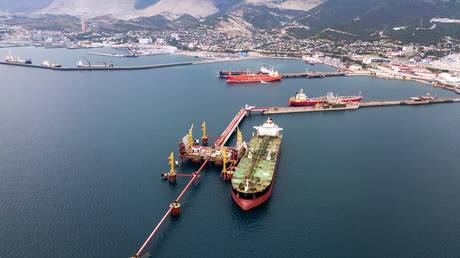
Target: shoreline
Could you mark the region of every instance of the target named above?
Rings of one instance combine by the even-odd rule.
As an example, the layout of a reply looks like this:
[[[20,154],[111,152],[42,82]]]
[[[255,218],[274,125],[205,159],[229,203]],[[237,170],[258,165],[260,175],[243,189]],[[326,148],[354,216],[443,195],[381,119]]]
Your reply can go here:
[[[11,63],[0,60],[0,65],[5,65],[29,68],[34,68],[46,70],[61,71],[118,71],[141,70],[154,69],[193,65],[200,65],[217,63],[234,62],[261,59],[268,59],[297,60],[301,60],[303,59],[298,57],[278,56],[261,55],[239,56],[217,56],[220,54],[213,55],[207,52],[183,51],[179,50],[171,54],[172,55],[201,58],[203,60],[189,61],[185,62],[167,63],[147,65],[119,66],[107,66],[103,67],[99,66],[71,67],[55,67],[31,64]],[[356,72],[348,70],[336,65],[325,63],[324,62],[320,65],[325,65],[336,69],[337,70],[344,70],[346,76],[366,76],[374,78],[390,80],[413,81],[422,84],[440,88],[450,91],[457,94],[460,94],[460,89],[455,85],[437,83],[433,81],[417,78],[413,78],[413,76],[409,76],[401,78],[395,77],[393,75],[383,76],[379,76],[369,71]]]

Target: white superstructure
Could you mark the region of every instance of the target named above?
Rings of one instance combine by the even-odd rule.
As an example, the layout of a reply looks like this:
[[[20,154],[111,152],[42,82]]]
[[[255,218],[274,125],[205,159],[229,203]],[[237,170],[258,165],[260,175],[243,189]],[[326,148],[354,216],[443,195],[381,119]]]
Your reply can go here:
[[[279,128],[279,126],[275,124],[271,118],[268,118],[266,122],[261,126],[258,126],[254,127],[257,131],[257,135],[260,136],[267,136],[276,137],[280,136],[280,132],[284,129],[283,128]]]

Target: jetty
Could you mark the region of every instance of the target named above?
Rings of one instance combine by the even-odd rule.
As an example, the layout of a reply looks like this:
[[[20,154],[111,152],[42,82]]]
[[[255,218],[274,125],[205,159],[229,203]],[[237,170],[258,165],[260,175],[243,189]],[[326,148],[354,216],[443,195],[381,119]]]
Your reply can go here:
[[[451,97],[441,98],[437,97],[429,100],[414,100],[410,99],[398,100],[377,100],[365,101],[358,103],[348,103],[348,104],[333,106],[335,105],[317,106],[293,107],[274,107],[258,108],[257,111],[260,111],[263,115],[280,114],[298,113],[313,112],[343,111],[350,110],[356,110],[360,108],[369,107],[401,106],[406,105],[412,106],[419,105],[425,105],[436,104],[449,103],[460,102],[460,97]]]
[[[57,67],[32,64],[19,63],[15,62],[0,61],[0,65],[5,65],[22,67],[27,68],[33,68],[50,70],[59,71],[115,71],[138,70],[142,70],[163,68],[184,66],[193,65],[208,64],[226,62],[244,60],[252,59],[254,58],[235,59],[221,58],[219,59],[211,59],[191,61],[168,63],[145,65],[121,66],[116,66],[110,65],[104,66],[98,65],[79,67],[78,66],[74,67]],[[103,54],[106,56],[111,56],[111,54]]]
[[[76,67],[56,67],[39,65],[31,64],[15,63],[1,61],[0,64],[6,65],[23,67],[30,68],[44,69],[48,70],[61,71],[112,71],[135,70],[141,70],[172,67],[191,65],[195,62],[181,62],[162,64],[147,65],[137,66],[100,66],[96,65],[92,66]]]
[[[281,76],[283,79],[288,78],[319,78],[336,77],[340,77],[345,76],[345,73],[341,72],[300,72],[296,73],[285,73],[281,74]]]

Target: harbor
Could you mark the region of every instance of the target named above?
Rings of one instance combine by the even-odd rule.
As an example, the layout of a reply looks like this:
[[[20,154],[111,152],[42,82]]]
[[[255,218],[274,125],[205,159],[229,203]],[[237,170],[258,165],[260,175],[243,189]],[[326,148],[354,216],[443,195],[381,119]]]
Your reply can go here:
[[[277,258],[460,257],[460,143],[457,139],[460,129],[460,0],[343,1],[336,0],[0,0],[0,211],[0,257],[131,258]]]
[[[400,106],[289,115],[258,115],[269,107],[286,107],[288,99],[301,86],[309,96],[321,96],[330,91],[345,96],[363,92],[364,100],[409,100],[409,96],[422,96],[429,91],[434,96],[453,98],[453,94],[438,88],[431,88],[408,81],[380,80],[369,77],[339,77],[329,80],[287,79],[280,84],[251,87],[228,87],[213,76],[228,64],[210,64],[205,66],[184,66],[179,69],[170,68],[118,73],[70,73],[48,72],[39,69],[29,70],[30,76],[22,75],[26,70],[4,65],[0,69],[9,74],[2,85],[2,106],[0,113],[5,120],[2,158],[4,171],[2,188],[7,192],[21,191],[20,196],[5,195],[5,218],[2,228],[18,241],[11,244],[15,252],[5,252],[7,256],[125,257],[134,256],[150,235],[156,230],[138,257],[165,257],[197,256],[229,257],[230,253],[240,256],[265,250],[277,258],[284,255],[303,256],[307,248],[315,253],[324,253],[340,256],[358,241],[371,253],[376,241],[362,236],[380,232],[378,241],[390,241],[396,237],[400,243],[404,243],[404,232],[398,230],[411,220],[410,233],[422,233],[410,241],[449,241],[451,235],[442,235],[443,227],[436,224],[438,217],[423,218],[420,224],[404,212],[396,213],[393,205],[402,205],[421,214],[426,211],[441,210],[452,203],[435,202],[426,207],[426,196],[447,201],[457,182],[451,177],[458,168],[456,163],[445,161],[441,170],[436,164],[458,154],[455,142],[449,145],[458,128],[455,104],[415,106]],[[226,137],[220,137],[234,119],[245,141],[250,139],[255,126],[263,124],[269,116],[284,130],[282,151],[274,190],[269,200],[256,209],[244,213],[232,198],[230,181],[225,180],[219,158],[204,164],[207,152],[194,163],[194,155],[184,156],[183,166],[178,145],[194,123],[194,149],[211,150],[217,140],[224,141],[229,153],[236,147],[238,129]],[[74,65],[87,50],[55,50],[41,56],[25,53],[17,53],[33,60],[52,60],[66,66]],[[269,63],[287,72],[305,71],[304,63],[293,60],[255,59],[232,64],[235,69],[260,66]],[[285,248],[286,233],[298,235],[292,243],[306,248],[292,250]],[[176,182],[171,184],[169,156],[174,151]],[[368,219],[359,221],[362,234],[354,234],[357,224],[352,212],[356,210]],[[446,194],[424,182],[446,182]],[[173,56],[157,57],[163,63],[183,62]],[[249,115],[235,117],[244,108],[245,103],[253,104]],[[402,223],[374,223],[387,217],[402,219]],[[208,144],[203,146],[202,121],[206,121]],[[390,244],[386,247],[389,257],[402,249]],[[238,247],[240,242],[251,238],[251,245],[242,251]],[[31,221],[34,230],[29,232],[22,226],[25,221]],[[127,66],[143,58],[121,60]],[[374,213],[382,207],[392,209],[391,213]],[[24,175],[31,179],[24,186],[19,181]],[[232,158],[228,155],[228,170],[233,171]],[[204,91],[210,102],[204,106],[197,103],[205,100]],[[435,229],[437,237],[433,240],[428,233]],[[28,191],[30,184],[37,186],[38,191]],[[331,71],[317,64],[315,70]],[[205,238],[212,249],[201,245]],[[403,255],[410,256],[411,251],[403,250]],[[39,225],[56,225],[46,229]],[[393,229],[391,233],[385,233],[388,226]],[[399,180],[401,175],[412,180]],[[417,188],[407,182],[416,181]],[[33,250],[20,248],[29,245]],[[156,112],[165,108],[170,112]],[[398,203],[392,202],[399,195]],[[40,141],[32,140],[40,135]]]
[[[386,75],[386,74],[368,71],[357,71],[336,66],[336,71],[319,71],[289,72],[281,73],[274,69],[276,68],[263,65],[259,71],[253,72],[249,70],[233,71],[220,71],[217,76],[229,83],[267,83],[280,81],[284,79],[295,78],[302,78],[313,79],[350,76],[368,76],[386,79],[406,80],[410,80],[451,91],[460,95],[460,89],[457,85],[450,83],[420,76],[410,75]],[[100,62],[93,65],[87,58],[85,63],[80,60],[75,67],[71,67],[54,64],[46,59],[41,65],[33,64],[31,58],[23,59],[9,54],[4,61],[0,61],[0,65],[7,65],[18,66],[28,68],[35,68],[52,70],[57,71],[118,71],[141,70],[155,69],[173,67],[196,65],[210,64],[258,59],[259,57],[225,58],[215,58],[192,61],[139,65],[115,65],[109,62]],[[92,52],[88,54],[109,57],[137,57],[137,55],[130,52],[128,55]]]
[[[324,112],[358,110],[361,107],[381,107],[405,105],[424,105],[450,103],[460,102],[460,97],[441,98],[428,96],[420,96],[402,100],[376,100],[342,104],[332,103],[328,103],[321,105],[298,107],[259,107],[247,105],[239,110],[235,116],[216,140],[212,147],[208,147],[208,138],[206,124],[204,121],[201,127],[202,131],[201,141],[193,137],[193,124],[180,144],[179,153],[181,162],[191,161],[200,165],[198,169],[191,173],[177,173],[175,164],[174,153],[171,153],[169,159],[169,171],[161,173],[162,178],[172,184],[176,184],[177,177],[182,177],[191,178],[175,200],[170,204],[165,213],[141,246],[131,258],[138,258],[143,256],[146,249],[156,236],[160,228],[165,222],[168,217],[179,217],[182,211],[181,204],[181,200],[187,192],[195,180],[197,180],[205,167],[212,162],[221,166],[221,178],[225,181],[231,181],[239,165],[239,161],[246,151],[246,145],[239,128],[244,119],[254,113],[258,113],[264,115],[272,115],[313,112]],[[236,147],[231,147],[225,146],[230,138],[236,131],[237,136]],[[236,199],[232,192],[233,199],[238,203]],[[238,204],[244,209],[243,204]],[[267,120],[271,121],[271,117]],[[267,196],[263,201],[267,200]]]

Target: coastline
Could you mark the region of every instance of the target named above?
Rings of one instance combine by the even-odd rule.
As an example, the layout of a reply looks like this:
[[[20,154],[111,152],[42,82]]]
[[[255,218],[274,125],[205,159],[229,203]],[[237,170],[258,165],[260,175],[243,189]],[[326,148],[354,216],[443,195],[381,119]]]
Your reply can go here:
[[[199,58],[201,60],[183,62],[143,65],[121,66],[103,66],[65,67],[57,67],[31,64],[13,63],[2,61],[1,60],[0,65],[7,65],[28,68],[36,68],[45,70],[62,71],[117,71],[138,70],[155,69],[182,66],[218,63],[243,61],[261,59],[268,59],[299,60],[303,60],[303,58],[297,57],[264,55],[259,53],[243,56],[235,54],[231,55],[227,53],[219,53],[199,51],[188,51],[178,50],[169,55],[185,56]],[[340,64],[325,62],[322,60],[320,64],[329,66],[334,68],[338,71],[343,71],[346,76],[366,76],[375,78],[391,80],[412,81],[422,84],[440,88],[460,94],[460,86],[438,82],[432,79],[422,78],[409,74],[397,74],[385,73],[384,71],[372,70],[363,70],[353,71],[347,68],[341,62]]]

